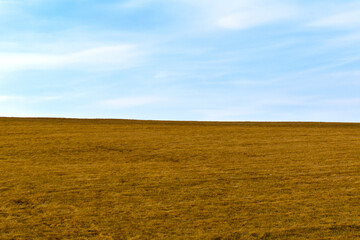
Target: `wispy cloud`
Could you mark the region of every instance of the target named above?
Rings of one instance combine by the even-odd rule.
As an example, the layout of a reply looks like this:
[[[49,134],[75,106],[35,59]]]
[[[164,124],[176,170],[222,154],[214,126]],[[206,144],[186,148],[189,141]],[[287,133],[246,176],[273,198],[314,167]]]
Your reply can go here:
[[[270,97],[256,101],[248,101],[247,105],[235,106],[231,106],[220,108],[211,108],[194,110],[194,113],[199,114],[203,120],[229,121],[242,119],[247,120],[288,121],[321,121],[326,116],[328,121],[349,121],[348,116],[342,116],[341,112],[346,111],[350,111],[354,109],[359,109],[360,103],[360,98],[336,98],[315,96],[293,97],[278,97]],[[282,111],[278,111],[278,109],[282,109]],[[329,117],[325,115],[330,114]]]
[[[280,2],[269,2],[268,0],[266,4],[264,1],[253,1],[251,2],[245,2],[239,6],[236,7],[223,16],[219,17],[217,21],[217,25],[224,28],[233,29],[244,29],[275,22],[294,17],[296,11],[294,7],[278,3]]]
[[[88,49],[75,52],[58,54],[50,53],[10,53],[4,52],[0,53],[0,71],[36,70],[41,70],[62,68],[69,69],[80,69],[90,71],[105,70],[120,69],[124,69],[135,65],[140,54],[136,46],[132,45],[117,45],[115,46],[107,46]]]
[[[16,0],[0,0],[0,4],[4,5],[9,4],[15,4],[24,3],[28,3],[35,2],[33,1],[27,0],[29,1],[23,0],[24,1]]]
[[[0,4],[38,4],[44,1],[45,0],[0,0]]]
[[[279,21],[296,17],[298,12],[298,7],[294,4],[290,4],[284,1],[272,0],[243,0],[239,1],[229,0],[220,1],[214,0],[201,0],[197,1],[184,0],[182,1],[199,8],[203,19],[215,27],[230,29],[245,29],[272,23]]]
[[[136,107],[141,106],[148,105],[152,104],[157,103],[163,100],[159,97],[149,96],[142,96],[138,97],[131,97],[119,98],[102,101],[101,104],[103,106],[114,108],[121,108]]]
[[[25,98],[18,96],[0,96],[0,102],[6,102],[11,101],[22,100]]]
[[[217,109],[208,109],[196,110],[192,111],[196,114],[198,114],[201,116],[201,120],[213,120],[220,121],[238,119],[242,119],[242,118],[253,114],[257,114],[261,112],[261,110],[257,109],[252,109],[248,107],[238,108],[240,107],[227,107],[229,108]]]
[[[310,23],[310,26],[321,27],[334,27],[341,28],[345,27],[347,28],[360,27],[360,17],[359,19],[360,13],[360,8],[358,9],[354,9],[347,11],[328,16],[321,19],[319,19]]]
[[[116,3],[115,6],[116,8],[123,9],[134,9],[143,7],[152,3],[156,1],[153,0],[129,0],[125,1],[121,1],[120,3]]]
[[[63,99],[65,99],[61,96],[12,96],[0,95],[0,102],[14,102],[33,103],[37,103],[42,102],[55,101]]]

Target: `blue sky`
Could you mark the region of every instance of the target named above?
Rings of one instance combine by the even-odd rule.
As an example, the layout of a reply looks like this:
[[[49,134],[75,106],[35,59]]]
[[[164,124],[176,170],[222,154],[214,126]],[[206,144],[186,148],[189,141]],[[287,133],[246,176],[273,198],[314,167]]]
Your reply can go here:
[[[0,116],[106,118],[189,120],[284,121],[360,121],[360,1],[340,0],[163,0],[0,0]]]

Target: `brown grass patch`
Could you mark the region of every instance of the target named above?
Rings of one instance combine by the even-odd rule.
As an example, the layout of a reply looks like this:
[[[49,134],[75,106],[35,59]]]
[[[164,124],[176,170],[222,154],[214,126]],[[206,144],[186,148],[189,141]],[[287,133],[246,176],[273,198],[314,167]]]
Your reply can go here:
[[[0,239],[355,239],[360,237],[360,124],[322,123],[238,123],[170,122],[113,120],[40,119],[23,119],[1,118],[0,123]]]

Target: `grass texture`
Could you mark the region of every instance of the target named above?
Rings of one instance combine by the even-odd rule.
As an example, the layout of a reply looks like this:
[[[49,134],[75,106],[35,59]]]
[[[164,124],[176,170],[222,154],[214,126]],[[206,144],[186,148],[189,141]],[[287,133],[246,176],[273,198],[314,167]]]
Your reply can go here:
[[[0,239],[187,239],[360,239],[360,124],[330,123],[245,123],[178,122],[115,120],[40,119],[0,118]]]

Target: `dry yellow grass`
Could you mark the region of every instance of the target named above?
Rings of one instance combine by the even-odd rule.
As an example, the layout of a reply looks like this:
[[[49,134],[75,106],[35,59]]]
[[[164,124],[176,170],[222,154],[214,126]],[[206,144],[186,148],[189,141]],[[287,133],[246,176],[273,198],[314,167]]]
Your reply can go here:
[[[216,123],[194,122],[165,122],[110,120],[40,119],[23,119],[1,118],[0,123],[0,239],[355,239],[360,238],[360,124],[320,123]]]

